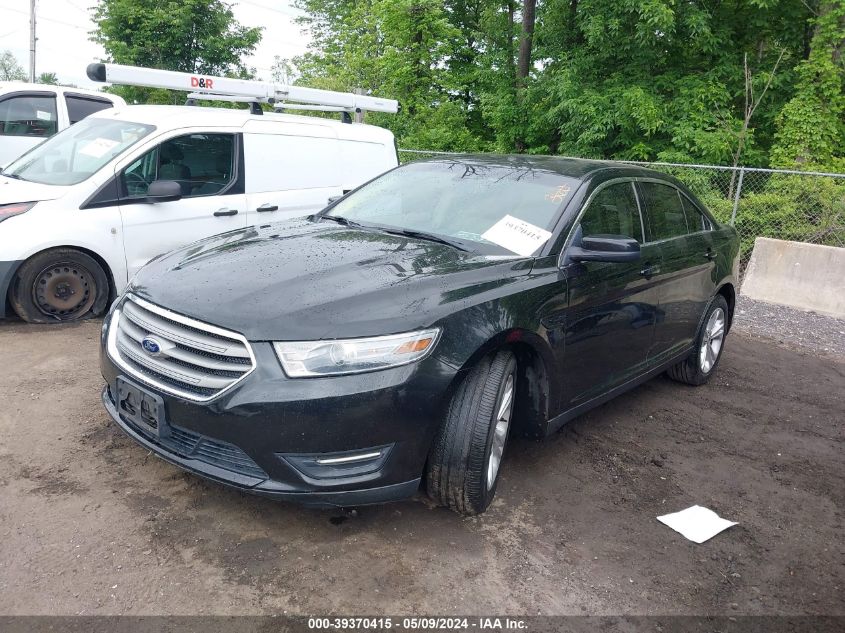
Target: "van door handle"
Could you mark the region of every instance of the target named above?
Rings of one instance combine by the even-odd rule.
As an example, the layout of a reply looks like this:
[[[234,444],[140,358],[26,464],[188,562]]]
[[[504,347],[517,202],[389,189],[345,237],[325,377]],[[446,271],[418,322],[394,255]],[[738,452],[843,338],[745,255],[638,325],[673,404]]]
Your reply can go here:
[[[708,249],[704,254],[705,258],[711,261],[717,257],[716,253],[715,253],[711,250]]]
[[[218,217],[225,216],[233,216],[239,213],[237,209],[229,209],[224,207],[214,212],[214,216]]]
[[[640,275],[644,277],[649,278],[656,274],[660,272],[659,266],[654,265],[650,265],[640,270]]]
[[[265,204],[264,204],[256,208],[257,213],[258,212],[271,212],[279,210],[277,205]]]

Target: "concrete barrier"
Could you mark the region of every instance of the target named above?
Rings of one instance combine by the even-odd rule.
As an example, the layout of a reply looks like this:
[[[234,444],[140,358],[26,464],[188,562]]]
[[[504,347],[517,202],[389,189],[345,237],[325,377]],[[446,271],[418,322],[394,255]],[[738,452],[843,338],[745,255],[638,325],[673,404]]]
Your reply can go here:
[[[775,303],[845,319],[845,248],[826,246],[758,237],[755,241],[753,252],[742,283],[741,294],[752,299]]]

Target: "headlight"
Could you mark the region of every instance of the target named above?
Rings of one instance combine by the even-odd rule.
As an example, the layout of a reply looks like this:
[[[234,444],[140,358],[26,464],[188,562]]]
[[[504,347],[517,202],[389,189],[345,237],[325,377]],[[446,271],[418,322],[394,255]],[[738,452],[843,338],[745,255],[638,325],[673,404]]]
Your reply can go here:
[[[0,222],[11,217],[24,213],[35,206],[36,202],[29,202],[25,203],[17,203],[0,205]]]
[[[440,332],[437,328],[414,332],[376,337],[339,340],[329,340],[302,342],[273,342],[274,348],[287,376],[294,378],[340,375],[365,372],[395,367],[421,360],[433,350]]]

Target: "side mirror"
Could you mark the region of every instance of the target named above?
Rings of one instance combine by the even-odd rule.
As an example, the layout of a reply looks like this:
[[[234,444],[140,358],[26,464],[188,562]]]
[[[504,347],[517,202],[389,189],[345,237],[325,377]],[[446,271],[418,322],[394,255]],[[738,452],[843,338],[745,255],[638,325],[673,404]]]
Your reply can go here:
[[[148,187],[146,198],[147,202],[153,203],[160,202],[175,201],[181,199],[182,195],[182,189],[178,182],[170,180],[155,180]]]
[[[583,262],[587,261],[616,263],[633,262],[639,260],[641,255],[639,243],[635,239],[623,236],[613,235],[582,236],[580,246],[571,246],[567,254],[570,261],[577,262]]]
[[[342,195],[335,195],[337,196],[332,196],[327,199],[327,205],[330,205],[339,200],[344,196]]]

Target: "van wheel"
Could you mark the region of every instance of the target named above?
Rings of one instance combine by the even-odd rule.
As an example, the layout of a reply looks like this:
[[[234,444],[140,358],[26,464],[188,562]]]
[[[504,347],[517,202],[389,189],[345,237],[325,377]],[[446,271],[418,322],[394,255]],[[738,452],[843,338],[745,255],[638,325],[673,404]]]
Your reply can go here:
[[[499,469],[508,438],[516,393],[517,367],[515,356],[509,351],[503,350],[490,355],[473,368],[463,381],[450,401],[445,421],[429,456],[426,475],[427,494],[436,502],[464,515],[474,515],[484,512],[493,500],[498,482]]]
[[[107,307],[109,292],[108,276],[98,262],[87,254],[68,248],[55,248],[40,253],[27,260],[21,265],[13,279],[9,296],[12,307],[21,319],[30,323],[52,323],[73,321],[100,315]]]
[[[697,337],[694,351],[686,360],[670,368],[667,373],[669,377],[676,381],[695,386],[705,384],[714,373],[722,354],[728,325],[728,308],[726,300],[721,294],[717,294],[711,301],[706,311]]]

